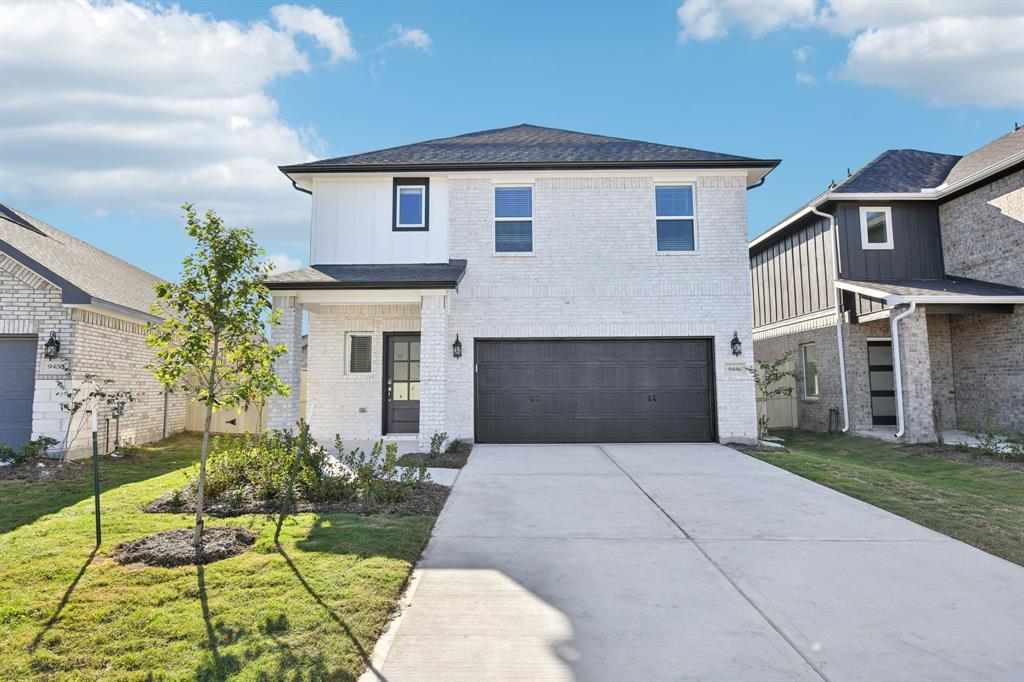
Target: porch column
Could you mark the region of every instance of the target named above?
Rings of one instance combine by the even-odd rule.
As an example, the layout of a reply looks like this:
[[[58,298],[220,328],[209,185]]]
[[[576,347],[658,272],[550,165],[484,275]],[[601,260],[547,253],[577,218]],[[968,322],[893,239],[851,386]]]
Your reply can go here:
[[[428,451],[433,434],[446,431],[446,368],[448,355],[451,351],[451,343],[448,338],[448,305],[447,294],[423,296],[421,302],[420,377],[420,388],[419,447],[421,451]]]
[[[934,422],[934,413],[930,350],[928,334],[928,325],[925,306],[918,306],[914,313],[902,319],[899,324],[904,423],[904,440],[911,442],[934,442],[936,438]],[[900,306],[893,312],[894,316],[905,311],[906,306]]]
[[[274,296],[273,301],[274,307],[282,310],[280,324],[272,329],[270,341],[274,344],[285,344],[289,349],[274,363],[274,369],[281,380],[291,388],[291,394],[286,397],[272,397],[269,401],[268,427],[272,429],[294,429],[299,418],[299,397],[301,374],[302,307],[295,296]]]

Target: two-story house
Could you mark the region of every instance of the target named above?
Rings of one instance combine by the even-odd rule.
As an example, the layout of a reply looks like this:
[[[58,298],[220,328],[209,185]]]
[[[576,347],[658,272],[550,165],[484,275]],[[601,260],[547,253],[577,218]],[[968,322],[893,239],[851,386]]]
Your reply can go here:
[[[991,421],[998,430],[1024,428],[1024,129],[1017,129],[964,157],[906,149],[887,151],[752,241],[749,248],[753,296],[755,358],[770,361],[792,352],[798,370],[798,421],[801,427],[823,431],[831,425],[845,431],[891,434],[912,441],[935,441],[938,431]]]
[[[436,431],[481,442],[707,441],[753,438],[756,428],[752,378],[751,305],[746,253],[747,233],[746,190],[759,184],[779,162],[527,125],[521,125],[281,168],[298,190],[312,194],[310,267],[270,277],[276,305],[286,311],[274,337],[294,350],[277,365],[282,378],[297,387],[303,315],[308,315],[307,409],[313,434],[321,439],[339,432],[344,439],[409,438],[423,448]],[[272,403],[270,426],[291,427],[299,416],[297,393]]]

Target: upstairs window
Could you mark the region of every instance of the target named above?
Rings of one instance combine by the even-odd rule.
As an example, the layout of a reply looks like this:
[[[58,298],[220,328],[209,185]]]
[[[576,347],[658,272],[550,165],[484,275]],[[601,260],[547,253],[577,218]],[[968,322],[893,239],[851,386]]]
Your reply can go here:
[[[526,186],[515,187],[495,187],[495,253],[529,253],[533,251],[532,227],[533,223],[532,200],[532,187]]]
[[[393,231],[424,231],[428,229],[429,204],[429,178],[394,178],[393,214]]]
[[[349,366],[348,370],[350,374],[362,374],[371,372],[372,366],[372,337],[368,334],[350,334],[348,338],[349,340]]]
[[[692,252],[696,250],[695,231],[694,191],[693,185],[664,185],[655,187],[656,202],[657,252]]]
[[[860,207],[860,216],[862,244],[864,249],[893,249],[893,242],[891,208],[887,207]]]

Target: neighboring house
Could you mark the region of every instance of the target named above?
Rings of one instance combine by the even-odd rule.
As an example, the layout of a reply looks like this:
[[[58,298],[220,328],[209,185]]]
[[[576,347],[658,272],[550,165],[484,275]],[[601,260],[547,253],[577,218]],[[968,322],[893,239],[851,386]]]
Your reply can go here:
[[[778,162],[526,125],[522,125],[281,168],[299,190],[312,194],[311,267],[272,276],[268,283],[285,315],[274,337],[294,349],[277,367],[289,385],[298,386],[303,310],[308,312],[308,402],[314,436],[340,434],[348,441],[389,435],[417,439],[424,448],[434,432],[483,442],[707,441],[753,438],[756,432],[752,378],[751,317],[746,255],[746,190],[759,184]],[[271,427],[291,426],[299,416],[296,392],[272,404]]]
[[[830,410],[854,431],[892,432],[911,441],[935,441],[936,430],[986,422],[990,414],[997,429],[1024,427],[1024,150],[1024,132],[1021,128],[963,157],[912,150],[889,150],[752,241],[749,248],[754,307],[755,357],[767,361],[792,351],[802,380],[798,382],[798,420],[801,428],[828,429]]]
[[[84,376],[92,373],[115,381],[109,388],[131,390],[138,401],[128,406],[120,422],[120,438],[127,442],[144,442],[184,428],[185,406],[183,397],[167,396],[145,366],[152,356],[144,341],[144,324],[155,319],[149,312],[157,277],[10,207],[0,204],[0,442],[15,447],[43,435],[63,442],[69,414],[61,409],[60,381],[68,389],[81,384]],[[108,408],[98,411],[100,448],[113,447],[117,426]],[[84,456],[91,451],[86,427],[69,447],[71,457]],[[54,358],[46,358],[46,345],[52,337],[60,346]],[[84,409],[78,418],[86,420]]]

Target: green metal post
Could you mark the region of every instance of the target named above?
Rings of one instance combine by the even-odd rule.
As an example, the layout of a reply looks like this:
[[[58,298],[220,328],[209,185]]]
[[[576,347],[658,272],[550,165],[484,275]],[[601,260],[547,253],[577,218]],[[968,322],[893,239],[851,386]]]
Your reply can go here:
[[[101,544],[100,488],[99,477],[98,442],[97,434],[96,413],[94,409],[91,417],[92,423],[93,477],[95,505],[95,517],[96,547],[98,548]]]

